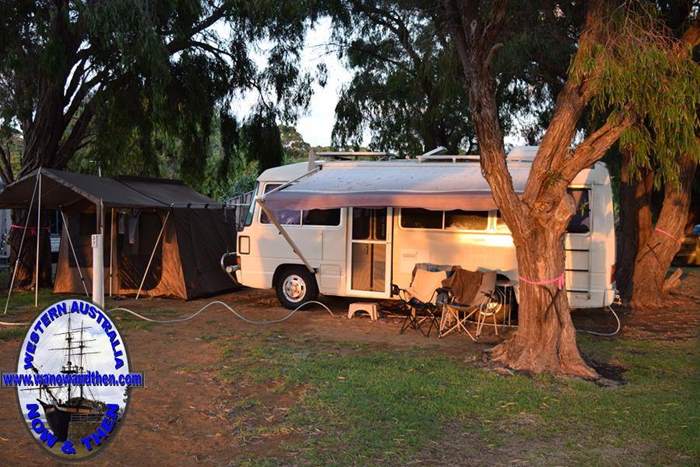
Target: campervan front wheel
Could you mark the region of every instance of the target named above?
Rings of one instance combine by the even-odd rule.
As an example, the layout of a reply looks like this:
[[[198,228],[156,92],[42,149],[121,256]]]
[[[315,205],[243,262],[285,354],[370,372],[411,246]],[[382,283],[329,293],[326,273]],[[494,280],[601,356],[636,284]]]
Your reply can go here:
[[[318,297],[318,288],[314,277],[305,269],[301,267],[288,267],[280,275],[276,283],[276,290],[278,299],[283,306],[289,309],[293,309],[307,301],[314,300]]]

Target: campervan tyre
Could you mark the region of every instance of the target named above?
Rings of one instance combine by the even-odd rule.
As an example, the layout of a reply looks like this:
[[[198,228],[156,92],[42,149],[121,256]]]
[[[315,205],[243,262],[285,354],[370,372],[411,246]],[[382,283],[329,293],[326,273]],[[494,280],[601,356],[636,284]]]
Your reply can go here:
[[[303,267],[299,266],[286,266],[278,274],[276,282],[276,292],[278,299],[283,306],[289,309],[295,309],[305,302],[317,299],[319,293],[315,278],[311,275],[309,271]]]

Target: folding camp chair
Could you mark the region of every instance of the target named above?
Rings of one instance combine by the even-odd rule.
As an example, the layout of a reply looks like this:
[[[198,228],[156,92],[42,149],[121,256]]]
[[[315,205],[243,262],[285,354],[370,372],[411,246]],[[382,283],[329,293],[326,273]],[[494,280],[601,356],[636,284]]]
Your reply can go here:
[[[442,318],[440,322],[440,332],[439,337],[443,337],[455,331],[459,332],[463,330],[472,340],[476,341],[480,333],[483,324],[479,325],[475,336],[467,329],[466,324],[468,320],[477,313],[481,313],[482,310],[493,310],[495,304],[502,304],[496,292],[496,279],[497,275],[495,271],[481,273],[481,281],[478,289],[471,299],[460,294],[455,294],[451,289],[447,288],[448,294],[448,300],[444,307]],[[459,270],[454,273],[459,275]]]
[[[441,304],[445,300],[441,300],[442,282],[448,275],[448,266],[421,265],[414,267],[412,283],[408,289],[401,289],[396,284],[392,285],[392,293],[398,296],[403,303],[406,313],[400,330],[400,334],[404,333],[406,329],[410,328],[421,332],[424,336],[429,337],[433,327],[438,328]],[[429,324],[427,332],[422,329],[425,323]],[[430,268],[439,270],[427,270]]]

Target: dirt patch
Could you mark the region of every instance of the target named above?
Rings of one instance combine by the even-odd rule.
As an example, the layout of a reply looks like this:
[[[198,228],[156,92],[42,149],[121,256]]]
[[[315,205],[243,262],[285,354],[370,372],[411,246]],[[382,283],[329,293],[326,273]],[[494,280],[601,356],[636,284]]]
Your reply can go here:
[[[614,307],[622,322],[621,336],[633,339],[656,339],[661,340],[692,339],[700,336],[700,268],[689,267],[685,269],[681,285],[670,298],[668,306],[662,309],[652,310],[636,310]],[[600,332],[609,332],[614,331],[616,324],[614,318],[607,309],[591,309],[589,310],[576,310],[571,314],[577,329],[585,329]]]

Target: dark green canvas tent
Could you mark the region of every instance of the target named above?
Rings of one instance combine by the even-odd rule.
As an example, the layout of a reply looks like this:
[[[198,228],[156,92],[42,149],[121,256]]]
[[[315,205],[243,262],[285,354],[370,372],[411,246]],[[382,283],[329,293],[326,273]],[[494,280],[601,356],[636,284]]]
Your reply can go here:
[[[92,267],[91,235],[101,231],[104,235],[105,292],[115,295],[133,295],[141,288],[140,295],[189,299],[228,291],[235,285],[220,266],[220,258],[225,252],[233,251],[235,243],[235,228],[233,216],[228,216],[223,205],[195,191],[178,181],[137,177],[100,177],[50,169],[40,169],[6,187],[0,194],[0,207],[26,209],[36,187],[37,176],[41,178],[41,208],[60,210],[64,221],[54,287],[56,293],[84,293],[83,279],[87,290],[91,291]]]

